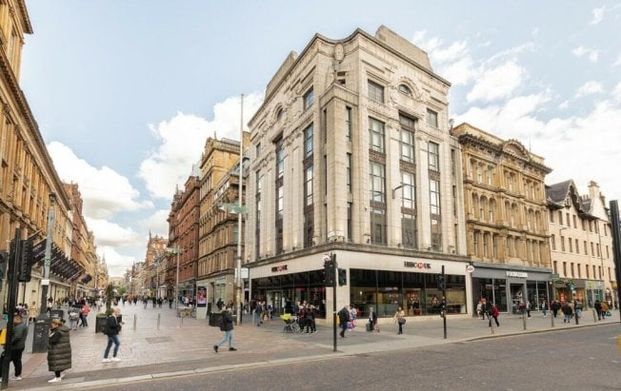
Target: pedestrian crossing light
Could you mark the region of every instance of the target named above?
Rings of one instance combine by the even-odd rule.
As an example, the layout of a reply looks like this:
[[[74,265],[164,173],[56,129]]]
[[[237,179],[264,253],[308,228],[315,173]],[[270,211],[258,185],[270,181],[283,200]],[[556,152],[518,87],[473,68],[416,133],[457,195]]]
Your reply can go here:
[[[325,282],[325,286],[331,287],[334,286],[335,280],[336,258],[334,254],[324,257],[324,266]]]
[[[338,284],[339,286],[343,286],[347,284],[347,273],[346,269],[343,269],[339,268],[338,271]]]
[[[438,275],[437,278],[437,289],[440,290],[445,290],[446,285],[445,281],[445,277],[441,275]]]

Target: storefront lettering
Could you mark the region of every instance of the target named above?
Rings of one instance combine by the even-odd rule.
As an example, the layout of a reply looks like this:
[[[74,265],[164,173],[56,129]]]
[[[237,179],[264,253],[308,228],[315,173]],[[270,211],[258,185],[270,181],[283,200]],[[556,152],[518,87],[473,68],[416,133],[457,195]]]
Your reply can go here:
[[[271,271],[274,272],[278,272],[287,271],[287,265],[278,265],[280,266],[276,266],[272,267]]]
[[[425,269],[431,269],[431,264],[429,263],[420,262],[404,261],[404,267],[412,268]]]
[[[528,273],[524,272],[508,271],[507,270],[506,275],[507,277],[524,278],[528,278]]]

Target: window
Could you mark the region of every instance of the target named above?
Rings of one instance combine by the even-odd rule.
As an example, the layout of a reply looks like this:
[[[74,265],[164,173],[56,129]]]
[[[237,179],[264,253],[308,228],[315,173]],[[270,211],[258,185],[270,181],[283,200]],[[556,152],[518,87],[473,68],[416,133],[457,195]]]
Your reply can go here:
[[[438,144],[433,142],[429,142],[428,145],[428,156],[429,162],[428,162],[430,170],[439,171],[439,146]]]
[[[551,223],[554,223],[554,215],[551,211],[549,214],[549,219]]]
[[[399,92],[400,92],[408,96],[410,96],[412,95],[412,91],[411,90],[408,86],[404,84],[400,84],[398,88]]]
[[[347,153],[346,169],[347,171],[347,185],[348,193],[352,193],[352,155],[351,153]]]
[[[414,133],[411,131],[402,128],[400,132],[400,145],[401,159],[409,162],[414,162]]]
[[[585,265],[586,277],[588,279],[590,279],[590,270],[588,266],[589,265]]]
[[[417,244],[416,239],[417,234],[416,225],[416,219],[414,214],[406,213],[402,213],[401,217],[402,233],[402,243],[404,247],[409,248],[416,248]]]
[[[575,276],[574,269],[574,264],[572,261],[570,264],[571,277],[574,277]]]
[[[556,248],[555,235],[551,235],[551,242],[552,250],[556,250]]]
[[[439,215],[441,214],[440,205],[440,182],[436,180],[430,180],[430,210],[431,214]]]
[[[385,152],[384,147],[384,123],[373,118],[369,117],[369,124],[370,146],[371,149],[377,152],[383,153]]]
[[[304,105],[303,109],[306,110],[311,107],[314,101],[314,91],[312,86],[304,95],[303,98],[303,105]]]
[[[379,103],[384,103],[384,87],[381,85],[370,80],[368,80],[368,95],[369,99]]]
[[[277,218],[282,219],[283,215],[284,205],[284,188],[285,187],[281,186],[277,188]]]
[[[276,143],[276,151],[277,173],[277,177],[280,178],[283,176],[284,172],[284,151],[283,146],[282,139]]]
[[[610,259],[609,248],[607,244],[606,246],[606,258],[609,259]]]
[[[352,203],[348,202],[347,207],[347,240],[351,242],[353,237],[353,233],[352,212]]]
[[[561,251],[565,251],[565,238],[562,236],[560,236],[561,244]]]
[[[563,276],[566,277],[567,275],[567,262],[563,262]]]
[[[581,264],[577,264],[577,270],[578,278],[582,278],[582,266]]]
[[[382,164],[374,162],[370,162],[370,177],[371,191],[370,200],[383,203],[385,202],[385,166]]]
[[[557,274],[558,272],[558,261],[554,261],[553,265],[554,267],[554,273]]]
[[[569,252],[573,252],[573,243],[571,238],[568,238],[569,250]]]
[[[569,213],[566,213],[566,224],[568,227],[572,227],[571,226],[570,216]]]
[[[579,240],[577,239],[575,239],[575,249],[576,254],[579,254],[580,250],[579,252]]]
[[[438,127],[438,113],[430,109],[427,109],[427,124],[432,127],[437,129]]]
[[[415,181],[414,174],[407,172],[401,172],[402,197],[402,207],[411,209],[415,209]]]
[[[257,143],[255,147],[255,157],[259,156],[260,155],[261,147],[261,143]]]
[[[352,108],[350,107],[346,107],[346,137],[351,140],[352,130]]]
[[[431,246],[433,251],[442,251],[442,231],[440,219],[436,217],[431,217]]]
[[[371,242],[374,244],[386,244],[386,217],[384,209],[375,208],[371,208],[370,216],[371,218],[371,228],[372,232],[371,237]]]
[[[587,241],[584,241],[583,244],[584,254],[587,255],[588,255]]]
[[[577,228],[577,216],[575,215],[571,216],[573,217],[573,227],[576,228]]]
[[[306,158],[310,157],[313,153],[313,124],[311,123],[304,131],[304,157]]]
[[[278,121],[282,118],[283,110],[282,108],[278,108],[277,112],[276,113],[276,120]]]
[[[595,256],[594,245],[594,243],[592,242],[590,243],[591,249],[591,256]]]
[[[562,211],[560,211],[558,212],[559,216],[559,225],[563,225],[563,215]]]
[[[312,165],[308,167],[307,167],[305,171],[305,206],[309,206],[313,204],[313,167]]]

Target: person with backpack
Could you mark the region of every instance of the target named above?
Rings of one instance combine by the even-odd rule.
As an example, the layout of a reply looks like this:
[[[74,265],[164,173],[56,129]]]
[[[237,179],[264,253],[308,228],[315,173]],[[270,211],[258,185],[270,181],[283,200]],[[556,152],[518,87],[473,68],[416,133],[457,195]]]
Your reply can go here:
[[[222,312],[222,316],[220,317],[219,324],[220,330],[224,332],[224,336],[222,340],[217,344],[213,346],[214,352],[218,353],[219,346],[220,346],[228,342],[229,351],[236,351],[237,349],[232,345],[233,335],[233,329],[234,329],[232,313],[229,305],[227,305]]]
[[[573,315],[573,310],[569,303],[569,302],[566,301],[561,308],[562,311],[564,315],[563,323],[571,323],[571,319]]]
[[[108,338],[107,346],[104,353],[104,357],[101,363],[117,362],[122,361],[117,356],[120,344],[119,336],[118,335],[121,330],[122,323],[118,321],[118,317],[120,314],[120,310],[118,307],[113,310],[106,311],[108,315],[106,321],[103,332]],[[113,344],[115,345],[113,353],[113,357],[109,360],[108,356],[111,348]]]
[[[340,334],[341,338],[345,338],[345,332],[347,329],[347,324],[350,319],[350,312],[348,306],[345,306],[340,310],[338,314],[338,318],[340,323],[341,330]]]

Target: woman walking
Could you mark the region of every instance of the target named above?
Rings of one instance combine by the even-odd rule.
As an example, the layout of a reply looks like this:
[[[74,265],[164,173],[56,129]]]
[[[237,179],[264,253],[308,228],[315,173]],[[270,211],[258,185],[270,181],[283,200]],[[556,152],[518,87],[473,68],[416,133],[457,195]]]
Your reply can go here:
[[[399,327],[398,334],[403,334],[403,326],[406,322],[405,315],[405,313],[400,305],[394,316],[395,321],[397,322]]]
[[[220,330],[224,332],[224,336],[222,341],[212,347],[217,354],[219,347],[220,346],[228,342],[229,351],[236,351],[237,349],[232,345],[233,335],[233,328],[234,330],[233,320],[229,305],[228,304],[222,312],[220,323]]]
[[[52,383],[61,382],[63,376],[65,375],[61,372],[71,368],[71,350],[69,329],[63,323],[60,319],[52,319],[48,343],[48,370],[54,372],[55,377],[47,382]]]
[[[103,363],[108,363],[112,361],[117,362],[122,361],[117,356],[118,350],[120,345],[120,341],[118,335],[121,329],[121,324],[118,320],[118,316],[120,315],[120,310],[118,307],[108,313],[108,315],[104,329],[104,333],[108,338],[108,342],[104,354]],[[115,345],[113,353],[113,357],[109,360],[108,356],[113,343]]]

